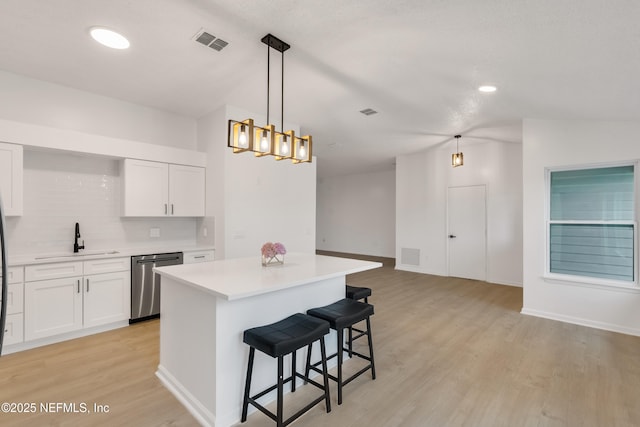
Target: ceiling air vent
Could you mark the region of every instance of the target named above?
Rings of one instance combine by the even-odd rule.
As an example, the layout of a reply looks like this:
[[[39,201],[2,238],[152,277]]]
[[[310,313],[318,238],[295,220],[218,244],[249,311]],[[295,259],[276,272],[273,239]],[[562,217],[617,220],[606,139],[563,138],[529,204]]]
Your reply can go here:
[[[194,37],[195,41],[211,48],[217,51],[220,51],[228,45],[228,42],[220,38],[216,38],[215,36],[201,29]]]
[[[365,115],[369,116],[377,113],[378,112],[370,108],[366,108],[368,109],[361,110],[360,112]]]

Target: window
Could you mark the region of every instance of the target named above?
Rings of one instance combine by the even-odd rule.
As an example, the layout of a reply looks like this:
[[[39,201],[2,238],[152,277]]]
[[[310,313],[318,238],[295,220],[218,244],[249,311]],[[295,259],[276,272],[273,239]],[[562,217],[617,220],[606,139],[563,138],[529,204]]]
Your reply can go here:
[[[630,284],[636,283],[636,271],[635,188],[634,165],[583,169],[549,171],[548,273],[563,275],[593,278]]]

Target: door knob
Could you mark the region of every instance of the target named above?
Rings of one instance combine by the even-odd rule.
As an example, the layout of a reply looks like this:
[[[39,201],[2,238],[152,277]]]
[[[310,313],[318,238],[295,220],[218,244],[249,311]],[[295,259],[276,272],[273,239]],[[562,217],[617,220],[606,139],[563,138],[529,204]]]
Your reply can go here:
[[[447,237],[452,238],[456,238],[456,236],[451,234]]]

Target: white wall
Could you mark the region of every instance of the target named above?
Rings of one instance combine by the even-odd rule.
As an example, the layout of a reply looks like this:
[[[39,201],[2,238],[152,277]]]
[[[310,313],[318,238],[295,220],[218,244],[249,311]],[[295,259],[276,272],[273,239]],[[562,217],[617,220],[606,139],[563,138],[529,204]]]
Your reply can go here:
[[[318,180],[317,191],[317,233],[316,248],[322,250],[395,258],[395,170],[381,172],[322,178]]]
[[[606,162],[628,161],[640,158],[640,147],[635,136],[640,133],[640,123],[626,122],[566,121],[525,120],[523,136],[523,185],[524,295],[523,313],[636,335],[640,335],[640,289],[632,290],[593,285],[585,285],[547,280],[543,277],[545,270],[546,242],[545,203],[546,197],[545,168],[551,167],[596,164]]]
[[[396,269],[447,276],[447,187],[485,184],[487,193],[487,281],[495,283],[522,286],[522,148],[520,144],[489,142],[464,144],[464,137],[460,149],[464,154],[464,167],[451,168],[451,147],[430,150],[398,157],[396,168]],[[402,264],[402,248],[416,249],[420,251],[419,266]]]
[[[196,150],[196,120],[191,118],[67,87],[6,72],[0,70],[0,118],[10,120],[79,131],[88,133],[186,149]]]
[[[227,119],[243,120],[252,116],[258,125],[263,125],[264,117],[232,107],[225,107],[198,120],[198,148],[207,152],[210,171],[207,178],[207,191],[211,198],[207,203],[207,218],[203,222],[215,225],[216,259],[259,255],[262,244],[267,241],[278,241],[283,243],[290,252],[314,253],[315,249],[316,195],[316,162],[295,165],[288,161],[277,161],[271,156],[257,158],[251,153],[234,154],[227,146]],[[285,123],[285,130],[293,129],[299,135],[299,126]]]

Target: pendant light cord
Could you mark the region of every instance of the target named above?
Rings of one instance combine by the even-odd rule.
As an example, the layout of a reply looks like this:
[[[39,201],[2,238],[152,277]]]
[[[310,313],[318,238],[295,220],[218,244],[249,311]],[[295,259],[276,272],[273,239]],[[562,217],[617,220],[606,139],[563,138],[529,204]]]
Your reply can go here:
[[[268,127],[269,123],[269,118],[270,96],[270,47],[267,43],[267,65],[268,63],[267,70],[267,119],[266,124]]]
[[[283,125],[284,119],[284,52],[285,51],[281,52],[281,133],[284,133],[283,129],[284,129]]]

